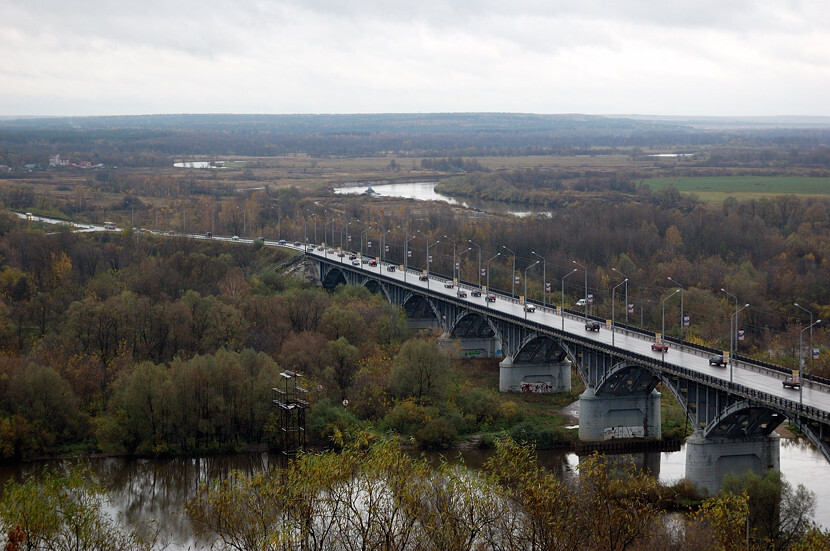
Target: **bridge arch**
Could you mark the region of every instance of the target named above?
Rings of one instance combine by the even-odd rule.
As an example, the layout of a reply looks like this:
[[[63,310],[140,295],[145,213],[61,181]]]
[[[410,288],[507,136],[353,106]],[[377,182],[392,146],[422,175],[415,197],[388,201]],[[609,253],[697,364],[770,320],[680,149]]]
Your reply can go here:
[[[492,322],[490,318],[479,313],[470,311],[465,311],[456,319],[451,329],[450,334],[452,338],[495,338],[501,340],[501,336],[497,328]]]
[[[715,437],[738,438],[746,437],[767,436],[784,421],[785,417],[782,413],[746,400],[742,400],[734,403],[719,411],[703,430],[703,436],[707,438]]]
[[[595,389],[596,395],[649,395],[655,388],[660,380],[652,370],[642,365],[626,361],[621,361],[606,371],[597,382]]]
[[[528,363],[558,363],[563,361],[568,356],[560,341],[549,336],[536,333],[531,333],[521,342],[513,359],[513,364]]]
[[[388,291],[386,287],[383,283],[376,279],[372,278],[366,278],[363,282],[363,286],[367,288],[371,293],[376,294],[382,294],[387,301],[392,302]]]
[[[415,320],[427,320],[435,322],[440,322],[441,316],[435,304],[424,295],[413,293],[409,293],[403,300],[402,306],[408,319]]]
[[[349,283],[345,273],[339,267],[332,267],[326,270],[322,278],[322,287],[330,291],[340,285],[345,285]]]

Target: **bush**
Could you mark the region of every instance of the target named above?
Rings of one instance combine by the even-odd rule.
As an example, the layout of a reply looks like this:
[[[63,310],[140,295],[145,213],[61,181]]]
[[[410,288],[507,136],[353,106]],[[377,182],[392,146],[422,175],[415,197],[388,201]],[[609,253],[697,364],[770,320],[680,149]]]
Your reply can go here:
[[[413,435],[427,422],[430,412],[428,408],[417,405],[413,399],[406,399],[398,402],[387,414],[384,418],[383,423],[387,429],[403,435]]]
[[[428,450],[445,450],[453,447],[458,433],[452,423],[448,420],[442,417],[437,417],[428,421],[416,434],[416,438],[421,449]]]
[[[561,435],[549,427],[541,426],[537,423],[530,421],[526,421],[513,426],[509,432],[511,438],[515,441],[522,444],[532,444],[538,449],[553,449],[562,443]]]

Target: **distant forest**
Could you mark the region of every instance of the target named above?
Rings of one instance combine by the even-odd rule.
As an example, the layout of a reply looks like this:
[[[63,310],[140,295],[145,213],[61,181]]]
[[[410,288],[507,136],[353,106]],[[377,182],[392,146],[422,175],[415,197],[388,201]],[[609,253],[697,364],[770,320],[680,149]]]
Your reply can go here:
[[[170,156],[276,156],[301,153],[313,156],[384,156],[389,154],[418,157],[453,156],[511,156],[565,154],[602,154],[620,149],[653,148],[671,149],[710,146],[739,149],[746,155],[751,148],[760,162],[810,162],[830,168],[830,124],[777,126],[759,123],[705,128],[674,122],[578,115],[472,114],[287,115],[165,115],[118,117],[79,117],[0,120],[0,164],[16,167],[32,164],[47,165],[49,153],[63,152],[112,166],[136,167],[169,166]]]

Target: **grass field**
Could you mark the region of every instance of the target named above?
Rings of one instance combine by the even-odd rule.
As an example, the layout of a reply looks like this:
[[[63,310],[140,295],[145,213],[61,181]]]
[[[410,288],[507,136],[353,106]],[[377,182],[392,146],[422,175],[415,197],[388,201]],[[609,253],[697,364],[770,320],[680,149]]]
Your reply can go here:
[[[728,176],[724,177],[688,177],[666,178],[652,178],[644,180],[642,184],[647,185],[654,190],[671,185],[682,192],[696,194],[701,201],[708,202],[721,202],[727,197],[733,196],[738,199],[746,199],[768,197],[784,194],[790,194],[804,196],[830,196],[830,178],[818,178],[787,176],[776,177],[772,176]]]

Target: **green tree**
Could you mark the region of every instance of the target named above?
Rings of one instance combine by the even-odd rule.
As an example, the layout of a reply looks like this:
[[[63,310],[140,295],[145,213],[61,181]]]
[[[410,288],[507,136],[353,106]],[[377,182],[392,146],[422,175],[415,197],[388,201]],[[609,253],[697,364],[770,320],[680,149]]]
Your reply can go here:
[[[394,393],[400,397],[412,396],[422,401],[429,401],[437,399],[444,394],[450,365],[448,355],[432,340],[417,338],[404,343],[393,361],[391,380],[391,387]]]

